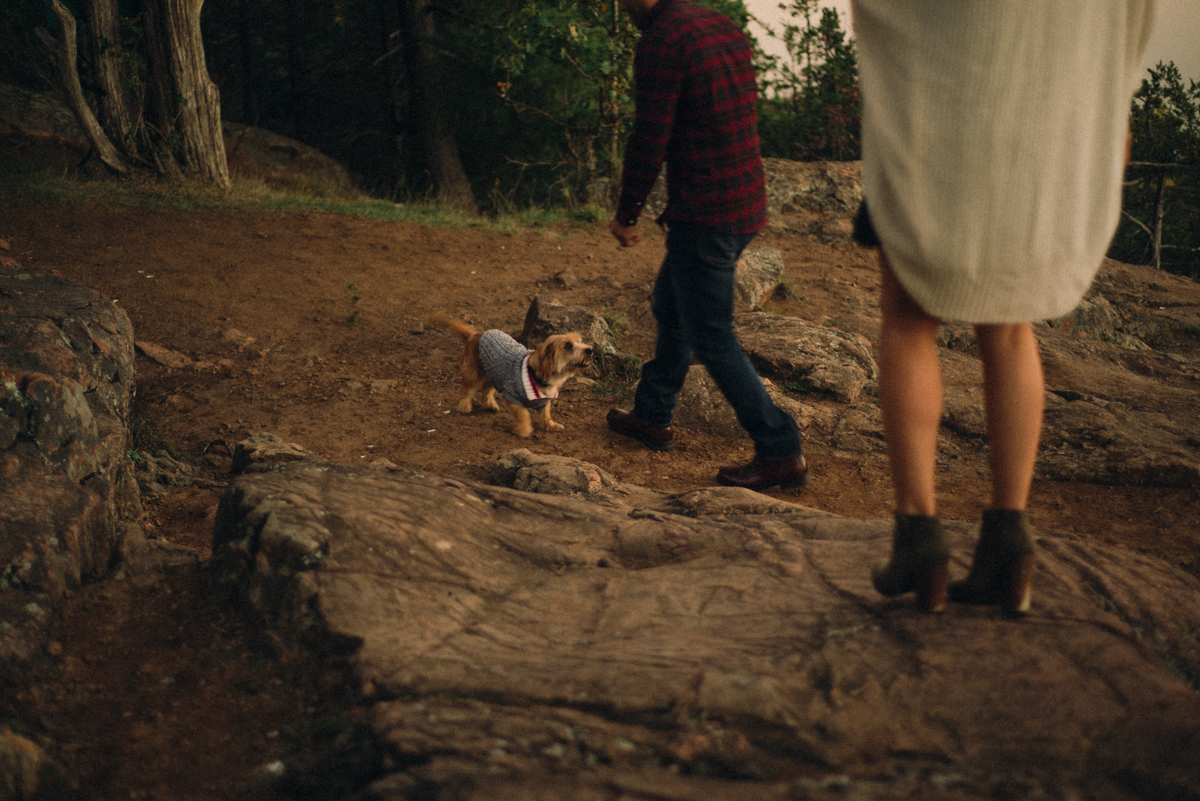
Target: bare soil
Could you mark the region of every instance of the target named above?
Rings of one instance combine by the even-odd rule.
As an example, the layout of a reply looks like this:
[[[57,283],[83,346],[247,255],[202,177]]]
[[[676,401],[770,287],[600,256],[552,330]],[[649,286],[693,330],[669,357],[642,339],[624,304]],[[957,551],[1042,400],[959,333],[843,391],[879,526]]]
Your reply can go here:
[[[437,309],[480,326],[518,331],[533,297],[582,306],[610,316],[624,351],[649,359],[654,342],[647,299],[663,250],[662,236],[646,224],[641,246],[622,250],[601,225],[573,225],[516,235],[367,220],[323,213],[214,213],[69,206],[18,205],[0,209],[0,234],[22,266],[53,270],[117,300],[133,321],[138,340],[184,355],[200,366],[173,368],[139,355],[135,443],[145,450],[163,449],[200,468],[206,481],[145,500],[150,533],[193,550],[200,566],[157,577],[106,580],[71,598],[57,622],[45,669],[33,684],[0,693],[7,724],[45,743],[87,799],[342,798],[374,771],[373,752],[362,737],[341,675],[262,633],[204,592],[213,518],[235,443],[254,431],[269,431],[338,462],[367,463],[381,459],[447,476],[483,481],[497,455],[519,447],[586,460],[624,481],[671,493],[713,484],[718,467],[751,459],[752,444],[682,429],[676,450],[658,454],[607,430],[603,415],[612,406],[629,407],[629,386],[606,381],[571,383],[554,409],[566,431],[517,440],[507,414],[455,413],[458,339],[421,321]],[[1030,514],[1038,527],[1083,535],[1153,554],[1200,574],[1193,546],[1200,516],[1198,491],[1036,482]],[[751,244],[783,251],[789,296],[770,300],[769,310],[836,325],[875,338],[877,275],[871,252],[770,231]],[[810,436],[805,448],[816,479],[806,488],[768,494],[842,515],[872,517],[892,514],[887,464],[881,457],[849,456]],[[986,463],[981,457],[946,461],[939,474],[943,517],[976,520],[988,493]]]

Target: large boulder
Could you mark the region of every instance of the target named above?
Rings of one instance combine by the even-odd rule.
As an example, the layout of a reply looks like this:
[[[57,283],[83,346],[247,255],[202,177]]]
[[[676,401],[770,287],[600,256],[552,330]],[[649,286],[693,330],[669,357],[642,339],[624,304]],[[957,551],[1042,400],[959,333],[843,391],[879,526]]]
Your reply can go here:
[[[109,573],[123,558],[135,560],[147,556],[140,497],[129,455],[128,422],[134,387],[134,335],[127,315],[112,301],[57,276],[37,271],[0,268],[0,498],[0,605],[25,610],[12,616],[0,639],[0,675],[27,661],[32,646],[26,624],[39,631],[44,618],[35,612],[52,610],[67,592]]]
[[[749,356],[759,370],[781,382],[791,382],[803,391],[830,396],[843,403],[856,401],[861,392],[877,380],[878,372],[870,344],[866,337],[811,323],[802,319],[757,312],[736,315],[734,320],[738,337]]]
[[[803,162],[766,157],[764,166],[769,224],[776,230],[811,236],[830,243],[849,244],[852,231],[852,219],[863,197],[861,162]],[[668,198],[664,169],[659,175],[644,205],[642,216],[643,220],[654,220],[665,210]]]
[[[767,200],[770,225],[776,230],[811,236],[828,243],[849,244],[852,231],[852,219],[863,197],[861,162],[801,162],[767,157],[764,161],[767,189]]]
[[[229,168],[231,172],[260,180],[271,188],[288,191],[298,191],[318,197],[351,197],[356,193],[349,172],[340,163],[308,145],[262,128],[226,121],[222,121],[222,130]]]
[[[1189,798],[1200,795],[1200,698],[1184,677],[1200,675],[1200,581],[1158,560],[1071,536],[1041,533],[1034,612],[1022,622],[1005,619],[993,608],[953,606],[940,617],[916,612],[910,598],[884,599],[871,588],[868,566],[890,548],[890,521],[843,518],[740,489],[713,488],[671,496],[625,488],[592,466],[525,454],[514,455],[493,475],[550,495],[402,471],[297,463],[236,477],[220,504],[214,537],[213,573],[229,591],[243,597],[280,636],[304,640],[346,660],[391,770],[370,791],[384,799],[568,799],[622,797],[711,799],[1052,797]],[[965,574],[976,531],[965,524],[949,523],[955,574]]]

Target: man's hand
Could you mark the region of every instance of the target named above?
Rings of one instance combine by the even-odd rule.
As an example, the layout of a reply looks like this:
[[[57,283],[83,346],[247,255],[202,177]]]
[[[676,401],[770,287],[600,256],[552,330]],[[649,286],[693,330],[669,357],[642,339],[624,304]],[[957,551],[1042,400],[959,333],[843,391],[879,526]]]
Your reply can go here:
[[[634,226],[622,226],[615,217],[610,221],[609,228],[615,238],[620,242],[623,247],[632,247],[638,244],[640,237],[634,231]]]

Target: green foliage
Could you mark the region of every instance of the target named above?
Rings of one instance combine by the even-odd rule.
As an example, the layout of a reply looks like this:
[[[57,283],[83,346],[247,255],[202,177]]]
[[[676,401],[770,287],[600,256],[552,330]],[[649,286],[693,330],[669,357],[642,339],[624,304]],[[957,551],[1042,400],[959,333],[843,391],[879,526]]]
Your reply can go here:
[[[347,289],[352,293],[350,303],[352,309],[345,319],[346,325],[350,327],[355,326],[359,319],[361,314],[361,310],[358,305],[362,298],[359,288],[353,283],[349,283]]]
[[[1200,85],[1193,79],[1186,88],[1178,67],[1160,62],[1143,82],[1132,102],[1130,128],[1133,139],[1131,161],[1127,171],[1122,220],[1109,254],[1113,258],[1124,262],[1157,264],[1168,271],[1200,278]]]
[[[595,180],[616,178],[620,166],[622,144],[632,117],[632,58],[638,34],[627,17],[605,2],[578,3],[573,0],[459,0],[457,12],[440,28],[442,49],[463,66],[455,93],[464,100],[463,123],[456,132],[461,148],[488,189],[492,206],[511,210],[533,203],[572,206],[590,200],[588,188]]]
[[[798,371],[789,378],[783,381],[783,385],[786,390],[795,394],[802,395],[813,393],[815,391],[806,371]]]
[[[821,160],[843,161],[861,159],[861,98],[858,83],[857,60],[853,42],[842,29],[837,11],[831,8],[820,9],[818,0],[791,0],[779,6],[795,21],[785,24],[780,34],[767,30],[786,45],[788,60],[767,56],[765,75],[760,77],[763,89],[759,110],[759,128],[764,156],[806,161]],[[813,21],[819,8],[821,17]]]
[[[625,139],[633,121],[633,59],[639,33],[626,14],[618,10],[614,0],[581,3],[574,0],[450,0],[439,26],[439,47],[455,65],[450,91],[459,101],[456,134],[465,165],[476,186],[483,186],[490,207],[510,212],[531,204],[577,206],[584,203],[606,203],[607,182],[619,180]],[[701,0],[701,4],[724,13],[744,30],[751,18],[742,0]]]

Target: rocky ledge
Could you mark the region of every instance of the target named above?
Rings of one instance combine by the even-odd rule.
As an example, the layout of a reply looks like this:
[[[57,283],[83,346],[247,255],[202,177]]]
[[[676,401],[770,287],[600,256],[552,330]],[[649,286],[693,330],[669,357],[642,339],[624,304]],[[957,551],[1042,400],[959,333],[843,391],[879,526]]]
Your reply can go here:
[[[369,790],[379,799],[629,799],[1190,798],[1200,794],[1200,697],[1186,679],[1200,676],[1200,581],[1160,561],[1064,535],[1042,533],[1033,614],[1015,623],[993,608],[953,606],[942,616],[916,613],[909,598],[886,600],[872,590],[867,567],[890,548],[890,521],[842,518],[744,490],[717,488],[667,496],[618,482],[591,464],[519,450],[498,459],[489,484],[452,480],[401,469],[347,467],[304,458],[302,450],[266,436],[240,449],[246,473],[233,481],[218,511],[212,568],[229,593],[249,601],[272,630],[338,659],[352,676],[391,770]],[[976,532],[951,523],[954,571],[965,575]]]

